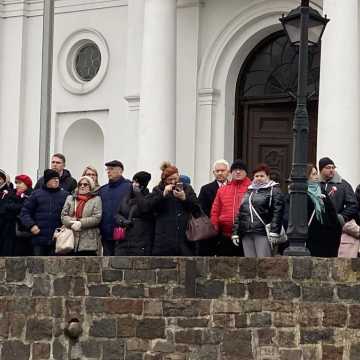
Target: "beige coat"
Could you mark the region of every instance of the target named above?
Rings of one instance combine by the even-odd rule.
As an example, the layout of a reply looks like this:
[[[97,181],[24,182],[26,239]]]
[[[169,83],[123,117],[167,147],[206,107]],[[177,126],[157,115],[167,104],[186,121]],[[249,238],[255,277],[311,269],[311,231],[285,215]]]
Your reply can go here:
[[[75,244],[75,252],[80,251],[97,251],[99,247],[100,237],[100,231],[98,227],[101,220],[102,212],[102,204],[100,196],[96,196],[86,202],[83,211],[83,217],[79,220],[81,223],[81,230],[78,232],[74,230]],[[75,196],[69,195],[66,200],[61,215],[61,219],[64,226],[70,228],[72,224],[71,221],[75,220],[73,216],[75,212]]]

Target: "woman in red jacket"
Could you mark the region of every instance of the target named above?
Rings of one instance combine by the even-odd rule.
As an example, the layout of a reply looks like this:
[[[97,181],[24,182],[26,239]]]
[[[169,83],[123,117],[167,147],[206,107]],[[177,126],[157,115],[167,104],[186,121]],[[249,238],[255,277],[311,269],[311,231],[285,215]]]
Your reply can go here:
[[[234,222],[244,195],[247,191],[251,181],[247,176],[247,166],[242,160],[238,159],[231,166],[231,182],[218,190],[211,211],[211,221],[221,236],[217,247],[216,256],[242,256],[243,252],[241,247],[237,247],[232,243],[231,238]]]

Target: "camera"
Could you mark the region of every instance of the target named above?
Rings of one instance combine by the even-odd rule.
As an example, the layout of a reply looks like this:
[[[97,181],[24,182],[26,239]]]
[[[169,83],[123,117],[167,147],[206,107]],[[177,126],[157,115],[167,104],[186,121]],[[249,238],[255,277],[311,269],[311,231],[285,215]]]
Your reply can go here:
[[[176,182],[175,189],[175,190],[179,192],[183,191],[183,184],[182,182],[178,182],[177,184]]]

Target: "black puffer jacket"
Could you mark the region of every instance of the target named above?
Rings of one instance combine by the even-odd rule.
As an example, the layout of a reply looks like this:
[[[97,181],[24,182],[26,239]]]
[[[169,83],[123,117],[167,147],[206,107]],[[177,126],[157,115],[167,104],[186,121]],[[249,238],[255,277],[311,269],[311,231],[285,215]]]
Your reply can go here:
[[[121,202],[118,214],[114,216],[116,225],[121,226],[126,228],[125,237],[124,241],[116,241],[115,254],[117,256],[150,256],[154,234],[154,217],[153,212],[143,203],[149,195],[149,189],[145,189],[140,192],[131,191]]]
[[[59,188],[55,189],[50,189],[45,186],[38,190],[35,190],[25,202],[20,213],[20,221],[27,229],[31,229],[32,226],[37,225],[40,230],[40,234],[32,236],[32,244],[36,246],[49,246],[53,244],[53,234],[56,228],[61,226],[61,212],[68,194],[65,190]]]
[[[358,213],[358,206],[354,191],[353,190],[351,185],[346,181],[337,173],[336,173],[332,179],[328,181],[321,179],[320,183],[322,192],[328,195],[332,202],[338,215],[341,215],[341,222],[347,222],[351,220],[356,218]]]
[[[255,213],[250,207],[250,202],[265,224],[271,223],[271,232],[279,234],[281,230],[284,205],[283,195],[278,184],[272,181],[270,181],[267,186],[256,190],[250,184],[249,189],[244,198],[238,214],[235,221],[233,232],[234,235],[242,235],[246,233],[256,233],[266,235],[266,231],[264,225]]]
[[[165,198],[163,195],[164,185],[162,184],[154,188],[150,196],[146,201],[146,206],[152,208],[155,214],[155,236],[152,251],[152,255],[157,256],[191,256],[195,255],[195,243],[188,241],[185,233],[189,219],[192,213],[196,217],[201,215],[201,210],[199,202],[194,191],[190,185],[184,184],[184,191],[187,198],[183,201],[175,198],[172,193],[168,194]]]

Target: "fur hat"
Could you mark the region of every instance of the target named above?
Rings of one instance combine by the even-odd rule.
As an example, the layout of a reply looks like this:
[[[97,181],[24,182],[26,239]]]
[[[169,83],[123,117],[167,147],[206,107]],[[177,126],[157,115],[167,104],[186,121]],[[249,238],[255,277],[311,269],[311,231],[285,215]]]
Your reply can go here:
[[[332,159],[331,159],[328,157],[324,157],[319,160],[319,171],[321,171],[325,166],[330,165],[334,165],[335,167],[335,164]]]
[[[170,176],[171,176],[174,174],[179,173],[179,172],[176,166],[172,165],[170,162],[163,162],[161,165],[160,170],[162,171],[161,178],[163,180],[164,180]]]
[[[50,169],[46,169],[44,172],[44,184],[47,184],[47,182],[54,178],[58,178],[60,181],[60,176],[58,172],[54,170]]]
[[[32,181],[30,177],[24,174],[20,174],[22,175],[18,175],[15,177],[15,181],[19,181],[24,183],[28,188],[32,188]]]
[[[151,179],[151,174],[145,171],[139,171],[141,172],[137,172],[133,177],[133,181],[134,180],[139,183],[141,187],[145,189],[148,185]]]
[[[245,170],[243,171],[248,172],[247,165],[240,159],[238,159],[234,161],[231,166],[230,170],[231,172],[237,169],[241,170]]]

